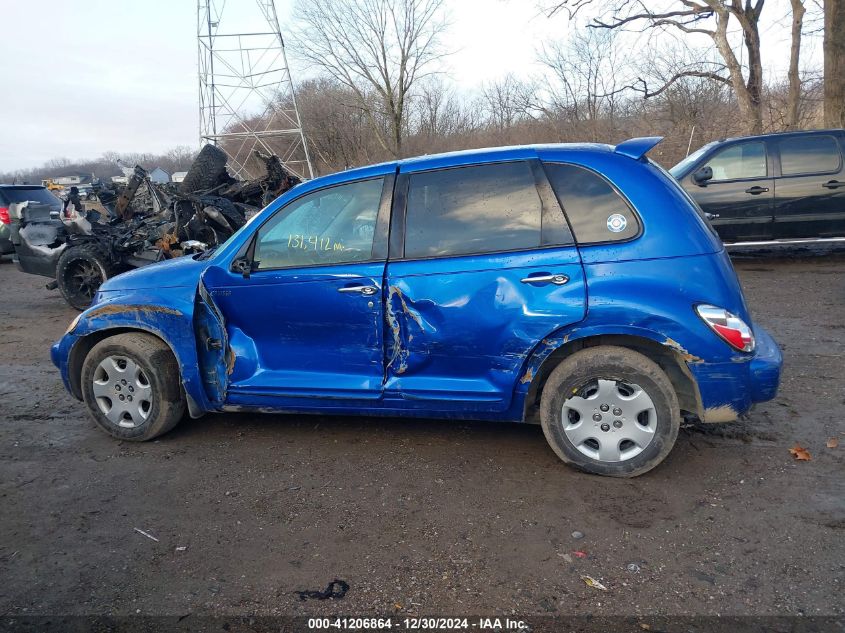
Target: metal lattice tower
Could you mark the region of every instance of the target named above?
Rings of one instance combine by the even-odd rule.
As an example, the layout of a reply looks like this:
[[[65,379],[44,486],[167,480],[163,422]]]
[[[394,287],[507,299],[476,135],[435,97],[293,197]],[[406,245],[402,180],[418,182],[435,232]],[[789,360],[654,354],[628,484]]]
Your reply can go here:
[[[273,0],[254,0],[256,7],[248,0],[229,0],[227,8],[227,0],[198,0],[197,20],[200,141],[216,144],[228,154],[230,171],[242,178],[258,177],[250,169],[253,150],[277,154],[288,169],[304,178],[313,178],[314,174],[298,110],[283,40]],[[221,30],[221,24],[258,26],[255,31],[230,33]],[[227,18],[223,19],[224,9],[228,9]],[[232,13],[236,8],[243,13]]]

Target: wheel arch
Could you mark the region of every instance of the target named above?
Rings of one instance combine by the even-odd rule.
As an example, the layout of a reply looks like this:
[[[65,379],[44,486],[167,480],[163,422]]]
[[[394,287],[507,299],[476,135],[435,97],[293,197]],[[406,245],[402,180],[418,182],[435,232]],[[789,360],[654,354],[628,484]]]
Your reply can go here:
[[[550,374],[563,360],[582,349],[606,345],[624,347],[640,353],[655,362],[666,374],[675,390],[682,412],[703,420],[704,409],[699,389],[683,353],[671,339],[662,342],[641,333],[594,333],[575,338],[568,335],[560,339],[546,339],[542,342],[545,348],[535,352],[520,383],[528,385],[523,404],[524,408],[523,419],[528,422],[539,423],[539,409],[540,395]]]
[[[82,400],[81,376],[85,359],[93,348],[102,341],[121,334],[133,333],[148,334],[163,342],[176,360],[180,373],[180,388],[185,396],[191,417],[196,418],[200,417],[205,411],[197,402],[185,385],[183,379],[184,359],[180,357],[173,345],[162,333],[150,328],[135,326],[114,326],[95,330],[80,337],[70,350],[67,366],[67,376],[71,392],[77,399]]]

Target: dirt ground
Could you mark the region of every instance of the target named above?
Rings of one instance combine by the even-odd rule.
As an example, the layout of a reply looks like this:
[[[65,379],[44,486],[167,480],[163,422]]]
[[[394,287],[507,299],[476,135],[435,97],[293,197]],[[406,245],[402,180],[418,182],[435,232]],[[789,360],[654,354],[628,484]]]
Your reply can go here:
[[[217,415],[184,423],[161,440],[145,444],[119,443],[94,428],[82,405],[64,392],[48,350],[76,313],[40,278],[20,273],[6,260],[0,271],[0,616],[47,614],[485,614],[575,614],[844,615],[845,572],[845,257],[737,260],[737,268],[755,319],[771,331],[784,350],[785,369],[778,399],[755,408],[749,419],[713,430],[685,429],[664,465],[633,481],[581,475],[560,463],[545,442],[540,427],[514,424],[258,415]],[[349,583],[343,600],[300,600],[297,591],[323,588],[336,577]],[[809,450],[813,460],[798,463],[788,451],[797,443]],[[607,592],[586,586],[582,574],[601,580]],[[825,446],[831,437],[840,437],[838,449]]]

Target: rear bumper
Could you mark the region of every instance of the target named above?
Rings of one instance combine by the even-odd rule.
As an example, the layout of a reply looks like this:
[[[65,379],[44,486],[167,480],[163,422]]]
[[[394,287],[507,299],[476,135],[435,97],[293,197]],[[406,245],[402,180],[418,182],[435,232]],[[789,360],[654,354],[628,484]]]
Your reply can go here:
[[[756,344],[753,355],[737,355],[730,362],[714,363],[696,363],[689,366],[696,379],[701,397],[703,409],[702,421],[708,423],[729,422],[748,412],[753,404],[770,400],[776,396],[779,384],[783,359],[781,352],[776,343],[768,332],[760,326],[753,326]]]
[[[751,390],[751,399],[754,403],[767,401],[772,399],[776,396],[779,385],[783,359],[781,351],[772,337],[764,328],[758,326],[754,328],[756,344],[756,354],[749,366]]]

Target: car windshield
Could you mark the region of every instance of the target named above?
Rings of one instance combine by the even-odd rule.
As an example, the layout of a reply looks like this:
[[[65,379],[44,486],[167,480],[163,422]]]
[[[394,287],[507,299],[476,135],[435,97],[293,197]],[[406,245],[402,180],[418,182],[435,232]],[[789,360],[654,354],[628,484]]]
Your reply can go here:
[[[19,203],[28,201],[51,205],[56,205],[60,204],[59,200],[45,188],[1,188],[0,193],[3,198],[7,199],[9,204]]]
[[[710,143],[703,146],[685,158],[668,170],[673,177],[677,179],[681,178],[689,167],[697,162],[715,143]]]

